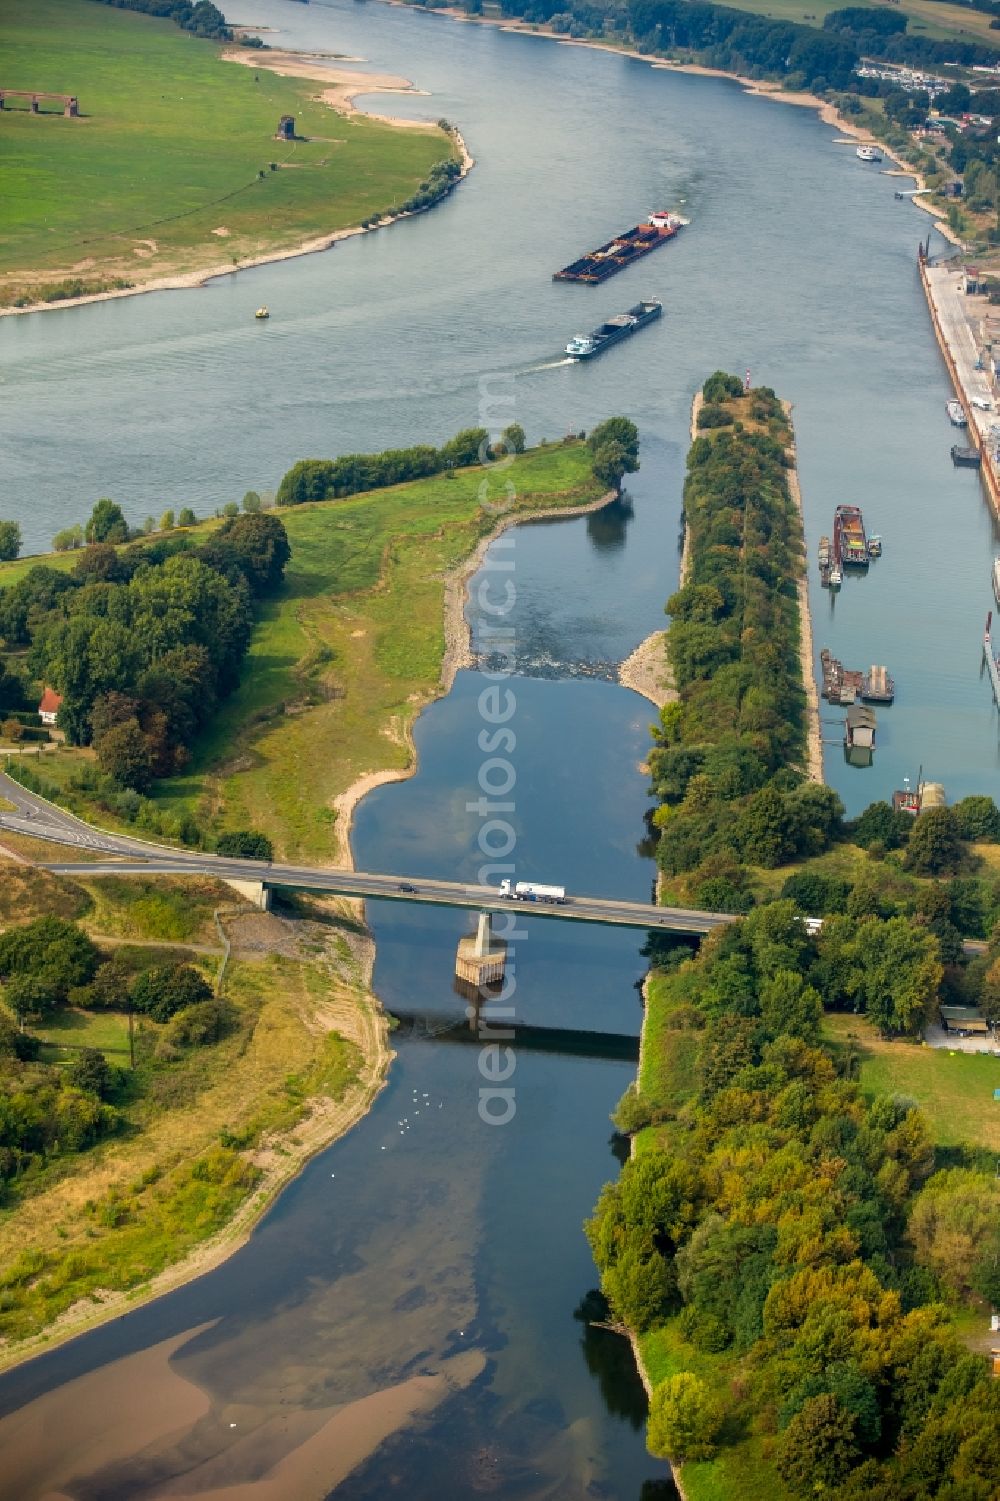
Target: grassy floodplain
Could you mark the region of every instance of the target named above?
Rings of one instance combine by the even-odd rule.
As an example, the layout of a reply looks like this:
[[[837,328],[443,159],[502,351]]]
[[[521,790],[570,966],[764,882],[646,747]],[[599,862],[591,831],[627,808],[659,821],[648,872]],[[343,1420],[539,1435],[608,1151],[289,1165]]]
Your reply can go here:
[[[292,551],[282,593],[262,607],[240,685],[197,745],[189,771],[160,784],[155,795],[167,808],[191,813],[204,828],[253,827],[267,832],[285,858],[331,862],[340,847],[333,800],[363,774],[381,768],[401,771],[411,763],[408,729],[418,710],[437,692],[445,643],[443,611],[446,577],[494,527],[497,515],[480,504],[485,471],[474,467],[346,499],[281,509]],[[592,478],[590,449],[578,440],[528,451],[486,484],[495,502],[509,479],[518,497],[511,515],[588,504],[599,498],[602,487]],[[52,781],[66,781],[90,751],[60,750],[43,754],[38,770]],[[0,566],[0,589],[40,560],[58,567],[73,567],[72,553]]]
[[[932,38],[983,42],[989,45],[997,45],[997,33],[990,30],[991,15],[973,10],[965,6],[949,4],[944,0],[899,0],[895,8],[909,18],[908,33]],[[831,11],[844,8],[840,0],[724,0],[732,8],[762,15],[771,19],[822,27],[826,15]]]
[[[437,127],[403,128],[362,116],[339,113],[317,99],[323,86],[313,80],[280,77],[260,68],[221,61],[221,46],[184,33],[172,23],[82,0],[0,0],[5,87],[77,94],[82,119],[10,109],[0,117],[0,155],[4,180],[4,232],[0,240],[0,304],[13,302],[38,279],[52,285],[73,276],[95,284],[121,277],[136,284],[284,251],[351,226],[408,199],[435,165],[456,153],[452,139]],[[300,140],[282,143],[272,138],[282,114],[294,115]]]

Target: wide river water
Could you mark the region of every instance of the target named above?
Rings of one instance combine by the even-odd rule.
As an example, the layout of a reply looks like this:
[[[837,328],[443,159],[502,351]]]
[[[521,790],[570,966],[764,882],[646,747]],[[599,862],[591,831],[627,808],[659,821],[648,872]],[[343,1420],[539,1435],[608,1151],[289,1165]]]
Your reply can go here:
[[[443,438],[478,420],[521,420],[532,439],[579,429],[620,410],[642,431],[642,471],[629,482],[630,502],[598,516],[521,528],[516,534],[516,874],[595,893],[645,896],[653,869],[640,850],[650,706],[611,682],[615,665],[653,628],[676,581],[682,476],[691,394],[713,368],[745,369],[794,403],[810,560],[838,501],[859,502],[886,555],[833,600],[813,585],[814,637],[855,668],[884,661],[897,678],[899,702],[883,713],[874,769],[846,768],[832,710],[826,773],[853,812],[923,768],[955,797],[996,786],[997,723],[978,665],[995,534],[974,473],[952,470],[944,405],[949,392],[915,273],[915,249],[929,222],[809,111],[747,96],[733,83],[654,70],[638,61],[375,4],[234,0],[226,14],[279,29],[276,43],[363,56],[374,70],[405,74],[432,97],[392,100],[397,112],[458,122],[478,163],[470,178],[436,211],[323,253],[182,291],[0,321],[1,439],[8,502],[35,547],[109,493],[135,518],[187,502],[200,511],[276,481],[295,458]],[[480,1121],[480,1047],[451,978],[459,920],[445,912],[409,914],[372,902],[377,992],[401,1019],[391,1080],[364,1124],[308,1166],[237,1256],[199,1282],[0,1379],[0,1496],[322,1498],[345,1470],[338,1496],[638,1498],[666,1469],[644,1454],[641,1396],[620,1344],[573,1319],[596,1275],[580,1227],[604,1180],[616,1173],[607,1116],[634,1071],[642,962],[638,938],[526,920],[516,951],[514,1118],[501,1128]],[[417,723],[418,776],[372,794],[360,807],[353,845],[362,868],[472,876],[477,869],[480,674],[468,672]],[[558,266],[659,206],[682,208],[693,220],[677,241],[599,290],[551,283]],[[663,298],[664,320],[589,366],[560,362],[564,340],[644,295]],[[263,329],[251,317],[260,301],[273,313]],[[423,1373],[446,1369],[448,1391]]]

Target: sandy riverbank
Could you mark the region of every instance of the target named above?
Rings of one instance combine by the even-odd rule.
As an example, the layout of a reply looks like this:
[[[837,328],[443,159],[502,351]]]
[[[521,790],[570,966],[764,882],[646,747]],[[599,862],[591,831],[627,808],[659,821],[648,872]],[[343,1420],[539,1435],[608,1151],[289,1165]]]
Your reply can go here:
[[[356,72],[321,66],[322,58],[308,54],[227,47],[221,53],[222,60],[286,76],[302,77],[327,86],[316,97],[338,113],[375,119],[400,129],[436,129],[433,124],[358,109],[353,101],[359,96],[377,94],[405,94],[429,97],[407,80],[393,75]],[[364,228],[360,224],[312,237],[294,246],[241,259],[236,267],[230,258],[190,272],[164,272],[138,282],[131,287],[92,293],[55,302],[41,302],[22,307],[0,307],[0,317],[65,309],[159,291],[201,288],[211,280],[263,265],[281,262],[333,248],[340,241],[381,229],[414,215],[409,211]],[[100,267],[85,262],[42,273],[22,273],[23,284],[51,282],[65,276],[101,274]],[[460,182],[476,164],[459,129],[452,127],[452,138],[460,156]],[[132,276],[141,276],[141,263],[130,270]]]
[[[824,780],[819,698],[814,667],[814,650],[808,582],[808,558],[806,558],[796,583],[800,625],[799,636],[799,663],[807,700],[806,749],[806,775],[809,780],[822,784]],[[801,492],[795,459],[794,433],[793,429],[792,464],[787,473],[788,488],[799,515],[804,537],[805,527]],[[782,402],[791,427],[792,407],[790,403]]]

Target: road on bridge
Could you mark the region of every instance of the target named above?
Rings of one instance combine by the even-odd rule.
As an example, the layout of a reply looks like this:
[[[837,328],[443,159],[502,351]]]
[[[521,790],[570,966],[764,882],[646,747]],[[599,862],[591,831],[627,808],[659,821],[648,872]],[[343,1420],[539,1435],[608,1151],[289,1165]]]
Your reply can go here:
[[[328,892],[352,897],[373,898],[478,911],[517,911],[520,915],[701,936],[733,920],[731,915],[593,897],[569,896],[564,903],[514,901],[500,895],[496,888],[441,880],[235,859],[157,845],[123,835],[108,833],[85,823],[0,773],[0,796],[14,805],[13,811],[0,811],[0,828],[106,857],[85,862],[44,862],[53,872],[92,876],[143,872],[151,874],[202,874],[223,879],[262,883],[267,888],[281,887]]]

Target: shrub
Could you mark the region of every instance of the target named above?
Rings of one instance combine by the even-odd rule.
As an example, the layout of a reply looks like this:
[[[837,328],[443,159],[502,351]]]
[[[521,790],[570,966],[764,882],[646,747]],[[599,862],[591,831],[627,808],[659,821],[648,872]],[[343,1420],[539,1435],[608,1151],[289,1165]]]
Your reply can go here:
[[[273,844],[267,836],[259,832],[248,830],[242,830],[224,834],[218,838],[216,846],[217,853],[225,857],[259,860],[269,862],[273,859]]]

